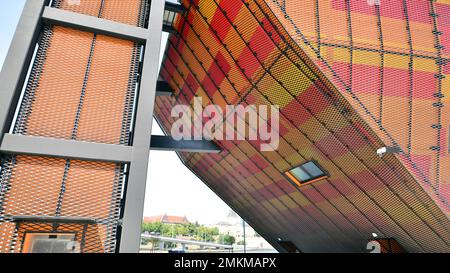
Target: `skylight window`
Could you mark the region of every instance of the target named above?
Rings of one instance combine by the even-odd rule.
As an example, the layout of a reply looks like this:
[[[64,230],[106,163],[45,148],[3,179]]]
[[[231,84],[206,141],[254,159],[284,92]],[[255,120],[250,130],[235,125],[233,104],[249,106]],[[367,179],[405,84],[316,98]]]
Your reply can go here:
[[[317,163],[313,161],[310,161],[306,163],[291,170],[286,172],[285,175],[293,182],[299,186],[302,186],[319,180],[324,179],[328,176],[327,175]]]

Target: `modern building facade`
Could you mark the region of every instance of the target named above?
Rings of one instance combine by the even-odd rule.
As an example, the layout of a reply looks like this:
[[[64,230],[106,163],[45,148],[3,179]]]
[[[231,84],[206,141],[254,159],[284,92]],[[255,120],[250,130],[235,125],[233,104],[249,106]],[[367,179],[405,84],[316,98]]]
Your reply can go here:
[[[75,242],[81,252],[133,252],[138,250],[149,148],[176,149],[185,165],[213,190],[274,247],[283,252],[367,252],[367,243],[373,239],[393,247],[382,247],[383,251],[432,252],[450,252],[449,200],[450,196],[450,115],[448,103],[450,84],[450,2],[446,0],[383,1],[341,0],[184,0],[181,7],[158,1],[134,0],[29,0],[1,75],[0,112],[2,166],[0,178],[0,252],[32,252],[37,239],[42,245],[56,238],[62,242]],[[271,152],[260,152],[261,141],[214,141],[221,153],[203,153],[214,149],[204,143],[186,142],[177,143],[151,136],[152,113],[169,136],[174,121],[170,112],[176,104],[192,105],[195,97],[202,97],[205,105],[214,104],[223,109],[228,105],[276,105],[280,106],[279,147]],[[161,30],[171,32],[161,71],[157,68]],[[173,96],[163,96],[162,89],[173,90]],[[253,130],[245,116],[238,116]]]
[[[275,246],[278,240],[291,243],[302,252],[364,252],[373,232],[380,238],[393,238],[408,252],[450,252],[449,213],[449,127],[450,115],[448,103],[449,92],[450,6],[448,1],[393,1],[327,0],[279,1],[202,0],[182,2],[188,11],[177,23],[178,35],[171,36],[161,74],[174,90],[176,99],[157,98],[156,116],[167,131],[173,122],[169,117],[172,105],[179,103],[190,104],[196,95],[216,105],[280,105],[280,148],[274,152],[260,152],[258,141],[223,141],[218,143],[224,151],[217,155],[181,153],[183,162],[200,177]],[[319,169],[318,177],[305,174],[305,168]],[[394,152],[378,156],[377,151],[383,147]]]

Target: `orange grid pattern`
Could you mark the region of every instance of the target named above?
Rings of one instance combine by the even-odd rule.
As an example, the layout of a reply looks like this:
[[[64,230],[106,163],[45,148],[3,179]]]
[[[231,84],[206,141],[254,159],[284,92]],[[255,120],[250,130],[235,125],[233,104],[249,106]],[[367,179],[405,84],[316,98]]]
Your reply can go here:
[[[143,27],[145,22],[145,14],[149,7],[147,0],[129,0],[125,1],[121,0],[82,0],[78,2],[71,0],[55,0],[52,5],[53,7],[69,11],[97,17],[121,23]]]
[[[59,26],[46,26],[43,31],[16,123],[13,132],[16,134],[120,145],[129,145],[130,132],[139,72],[139,64],[141,57],[141,45],[133,42]],[[123,164],[96,162],[17,155],[3,158],[0,177],[0,252],[21,252],[24,232],[47,232],[55,225],[47,223],[14,223],[14,218],[19,216],[34,217],[72,218],[93,219],[98,224],[92,225],[83,234],[82,252],[114,252],[116,248],[116,235],[119,222],[120,205],[125,173]],[[142,27],[144,26],[148,9],[147,1],[84,0],[78,5],[73,1],[53,1],[53,7]],[[69,231],[80,232],[81,225],[60,224],[56,231]],[[80,244],[81,234],[77,234],[77,240]]]
[[[86,242],[80,250],[83,253],[102,253],[103,244],[102,243],[99,234],[98,226],[94,225],[72,224],[61,224],[55,225],[51,223],[41,223],[38,222],[34,223],[16,223],[16,231],[17,235],[14,239],[13,246],[14,244],[14,253],[21,253],[25,247],[23,243],[24,243],[26,235],[30,233],[63,233],[74,234],[76,242],[80,242],[84,240]]]

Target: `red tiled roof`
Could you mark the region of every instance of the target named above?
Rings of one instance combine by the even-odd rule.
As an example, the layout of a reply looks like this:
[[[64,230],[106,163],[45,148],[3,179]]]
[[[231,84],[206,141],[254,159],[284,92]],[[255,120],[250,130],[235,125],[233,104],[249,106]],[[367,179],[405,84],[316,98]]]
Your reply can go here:
[[[178,216],[167,215],[165,214],[166,215],[161,215],[148,217],[144,217],[144,223],[149,223],[158,222],[170,224],[185,224],[189,223],[189,221],[186,217]]]

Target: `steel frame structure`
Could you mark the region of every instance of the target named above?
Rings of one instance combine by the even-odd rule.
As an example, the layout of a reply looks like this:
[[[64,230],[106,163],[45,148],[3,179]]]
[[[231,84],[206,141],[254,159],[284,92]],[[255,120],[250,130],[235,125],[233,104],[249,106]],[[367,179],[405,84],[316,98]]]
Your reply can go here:
[[[130,253],[139,251],[142,216],[143,212],[148,164],[150,149],[154,104],[159,73],[158,68],[160,47],[163,27],[163,16],[165,9],[165,0],[152,0],[149,20],[148,29],[136,27],[49,7],[49,0],[27,0],[19,23],[0,75],[0,132],[0,154],[23,154],[97,161],[119,162],[129,164],[129,171],[125,196],[132,197],[126,199],[120,236],[120,244],[119,253]],[[9,134],[25,80],[42,27],[46,24],[59,25],[102,34],[138,42],[143,44],[145,48],[142,71],[145,76],[141,78],[137,104],[132,145],[127,147],[116,145],[101,144],[76,141],[57,140],[52,138],[21,136]]]

